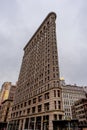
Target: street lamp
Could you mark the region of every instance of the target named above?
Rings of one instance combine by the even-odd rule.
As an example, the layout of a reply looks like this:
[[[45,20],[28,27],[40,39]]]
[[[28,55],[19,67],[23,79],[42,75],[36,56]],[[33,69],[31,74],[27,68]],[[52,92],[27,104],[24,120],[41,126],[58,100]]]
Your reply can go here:
[[[46,130],[47,119],[46,118],[46,109],[45,107],[45,111],[44,122],[44,130]]]
[[[68,130],[70,130],[70,121],[68,121]]]

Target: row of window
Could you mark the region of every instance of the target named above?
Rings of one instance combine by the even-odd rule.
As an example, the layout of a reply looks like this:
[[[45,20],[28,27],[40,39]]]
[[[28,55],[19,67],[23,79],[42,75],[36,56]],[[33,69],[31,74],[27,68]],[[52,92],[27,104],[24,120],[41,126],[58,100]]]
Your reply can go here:
[[[33,114],[37,112],[42,112],[42,104],[41,104],[36,107],[36,106],[33,106],[32,108],[28,108],[27,110],[24,110],[22,111],[22,110],[18,112],[14,112],[11,116],[12,116],[12,119],[13,117],[21,116],[26,114],[31,114],[31,113]],[[54,101],[54,109],[57,109],[58,110],[61,109],[61,101]],[[50,105],[48,101],[47,103],[44,103],[44,112],[46,112],[50,110]],[[59,105],[57,106],[57,105]],[[37,111],[36,110],[37,109]],[[58,104],[57,104],[58,103]]]
[[[16,112],[12,114],[12,117],[15,117],[24,115],[26,112],[26,110],[21,111],[17,112]],[[27,110],[27,114],[33,113],[31,114],[36,113],[36,106],[33,106],[35,107],[29,108]],[[44,111],[48,111],[49,109],[49,102],[48,102],[44,104]],[[40,112],[42,111],[42,104],[37,106],[37,111]]]
[[[61,90],[54,90],[54,97],[60,97],[61,96],[60,91]]]
[[[31,100],[30,100],[27,102],[25,102],[20,105],[13,107],[13,110],[16,110],[18,107],[18,109],[24,107],[29,106],[27,105],[31,105],[31,102],[33,104],[39,102],[40,102],[44,99],[45,100],[49,99],[50,97],[50,95],[48,91],[47,93],[46,93],[43,95],[41,95],[36,98],[36,97]],[[54,90],[54,97],[61,97],[61,94],[60,90]],[[55,80],[54,83],[55,85]],[[49,86],[48,85],[48,87],[49,87]],[[44,97],[45,98],[43,98],[43,97]]]
[[[74,101],[73,100],[65,100],[63,101],[65,106],[70,106],[68,105],[72,106],[74,103]]]
[[[71,113],[66,113],[65,111],[65,116],[71,116]]]
[[[57,109],[61,109],[61,101],[56,102],[58,101],[54,101],[54,108]]]
[[[41,96],[38,96],[38,98],[34,97],[36,98],[33,98],[33,100],[29,100],[28,102],[21,103],[21,105],[16,106],[11,109],[14,110],[25,107],[29,105],[31,105],[31,103],[34,104],[38,101],[39,102],[41,102],[43,98],[43,95],[39,95]],[[49,98],[49,92],[48,92],[44,94],[44,100],[50,99]]]
[[[32,90],[32,88],[35,89],[34,88],[32,85],[29,90],[29,88],[26,88],[25,90],[19,93],[18,91],[18,94],[16,96],[16,103],[18,103],[24,100],[26,100],[34,96],[36,96],[36,95],[48,90],[54,87],[58,87],[59,85],[59,81],[55,81],[53,82],[53,81],[47,84],[46,85],[34,90]],[[20,90],[21,91],[22,87]],[[60,93],[59,91],[58,93]],[[36,88],[36,87],[35,86],[35,88]],[[57,94],[56,93],[56,95],[57,95]],[[60,96],[61,96],[61,95],[60,94]]]
[[[48,39],[49,41],[49,35],[50,37],[49,33],[50,35],[50,31],[47,30],[49,29],[44,29],[46,30],[42,29],[43,31],[42,33],[42,30],[38,39],[38,34],[37,36],[36,34],[37,38],[34,38],[33,42],[31,42],[27,48],[26,47],[25,54],[26,54],[32,50],[32,47],[33,49],[35,45],[39,38],[39,42],[40,40],[42,42],[44,38],[44,40]],[[52,28],[52,33],[53,31],[55,35],[55,29],[53,30]],[[54,34],[53,37],[55,36]],[[52,34],[51,33],[51,35],[52,35]],[[36,41],[36,39],[37,39],[37,40]]]
[[[24,85],[26,86],[24,87],[18,88],[18,92],[19,92],[21,88],[22,90],[26,88],[32,88],[29,86],[33,86],[32,89],[34,89],[34,85],[35,87],[37,83],[37,86],[40,86],[42,81],[42,84],[45,83],[50,80],[50,72],[49,68],[45,71],[43,72],[38,73],[40,74],[36,73],[34,77],[33,75],[30,79],[28,77],[28,83]],[[59,77],[58,76],[58,71],[57,73],[58,67],[53,67],[53,78]],[[23,86],[23,82],[21,85]],[[49,66],[49,64],[47,65]],[[47,66],[46,65],[46,67],[47,67]],[[56,73],[55,74],[55,72],[56,72]],[[35,77],[37,78],[34,78]]]
[[[76,112],[77,115],[84,114],[85,113],[84,109],[82,110],[78,110],[80,111]]]
[[[70,112],[70,108],[65,108],[64,111],[66,112]]]

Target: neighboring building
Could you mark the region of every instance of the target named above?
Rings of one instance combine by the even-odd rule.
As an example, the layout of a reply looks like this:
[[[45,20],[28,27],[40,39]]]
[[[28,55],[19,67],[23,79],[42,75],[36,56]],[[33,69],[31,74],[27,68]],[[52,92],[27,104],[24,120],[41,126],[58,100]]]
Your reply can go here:
[[[62,76],[60,79],[60,84],[61,86],[65,86],[66,85],[65,82],[64,78]]]
[[[0,100],[0,104],[5,100],[7,100],[8,99],[11,86],[11,82],[6,82],[2,85],[1,89]]]
[[[1,99],[1,89],[0,91],[0,101]]]
[[[2,103],[0,113],[0,122],[8,122],[8,114],[10,111],[9,110],[13,101],[14,100],[12,100],[6,99],[8,100],[4,100]]]
[[[5,82],[2,86],[1,90],[1,94],[0,103],[1,101],[0,105],[1,103],[0,108],[0,122],[8,122],[8,120],[9,116],[7,115],[9,115],[11,111],[8,111],[12,108],[10,108],[13,102],[13,100],[16,88],[16,85],[12,85],[11,82]]]
[[[64,119],[72,119],[72,116],[71,107],[74,103],[76,101],[82,98],[86,98],[85,92],[83,88],[84,87],[80,87],[75,84],[76,85],[66,85],[64,80],[63,78],[61,83],[62,93],[62,97],[63,105],[64,115]]]
[[[52,12],[46,18],[38,29],[25,47],[24,50],[24,54],[21,68],[17,85],[16,96],[14,100],[14,104],[12,110],[12,117],[11,121],[9,125],[11,128],[11,130],[14,129],[21,130],[28,129],[32,129],[37,130],[35,129],[41,130],[45,129],[46,130],[53,130],[53,120],[61,120],[63,119],[63,115],[61,95],[61,90],[59,76],[59,70],[58,59],[57,50],[56,31],[56,24],[55,22],[56,18],[56,14]]]
[[[87,86],[84,86],[83,88],[86,93],[87,93]]]
[[[87,97],[87,86],[84,86],[83,88],[86,93],[86,99]]]
[[[81,99],[75,102],[73,106],[72,107],[72,115],[73,119],[78,119],[79,121],[79,126],[84,127],[86,127],[87,130],[87,98],[83,99],[85,98]]]

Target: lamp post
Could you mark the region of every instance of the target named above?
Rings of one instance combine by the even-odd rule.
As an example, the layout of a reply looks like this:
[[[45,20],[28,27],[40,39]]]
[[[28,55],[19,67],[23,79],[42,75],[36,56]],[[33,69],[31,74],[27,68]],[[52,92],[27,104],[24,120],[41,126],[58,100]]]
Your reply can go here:
[[[68,123],[68,130],[70,130],[70,120]]]
[[[31,121],[33,125],[34,129],[35,130],[36,130],[36,121]]]
[[[46,107],[45,110],[45,114],[44,125],[44,130],[46,130],[46,125],[47,121],[46,116]]]
[[[7,130],[9,130],[9,121],[7,124]]]
[[[46,119],[44,122],[44,130],[46,130]]]
[[[36,121],[34,121],[34,130],[36,130]]]

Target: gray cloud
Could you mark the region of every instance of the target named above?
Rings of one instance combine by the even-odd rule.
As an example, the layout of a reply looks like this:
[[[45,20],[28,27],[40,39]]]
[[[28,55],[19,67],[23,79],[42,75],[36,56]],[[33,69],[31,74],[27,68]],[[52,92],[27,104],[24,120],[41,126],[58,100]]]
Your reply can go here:
[[[66,21],[62,21],[65,23],[63,25],[63,22],[61,26],[64,25],[63,28],[61,37],[60,42],[62,43],[60,52],[60,65],[61,75],[65,75],[64,76],[67,82],[74,83],[76,83],[80,85],[87,85],[86,76],[87,78],[87,71],[86,69],[87,63],[86,59],[87,55],[87,46],[86,42],[87,30],[87,19],[86,15],[87,9],[86,10],[87,4],[87,2],[85,1],[80,1],[78,2],[74,2],[68,7],[72,10],[66,10],[70,12],[66,12],[65,10],[66,15],[66,19],[63,19]],[[68,17],[68,22],[67,20]]]
[[[71,83],[71,84],[75,83],[81,85],[87,85],[87,79],[86,81],[87,73],[87,68],[86,70],[87,62],[86,58],[87,56],[87,43],[86,45],[87,37],[87,18],[86,14],[87,10],[87,0],[62,0],[64,1],[58,0],[53,1],[47,0],[42,1],[40,0],[36,1],[34,0],[30,1],[28,0],[22,1],[24,0],[14,0],[16,1],[9,0],[9,2],[3,0],[0,4],[0,86],[4,83],[2,82],[9,81],[16,82],[18,78],[19,73],[23,54],[23,49],[33,34],[39,26],[43,20],[50,11],[52,11],[56,12],[57,16],[57,21],[56,19],[57,27],[57,37],[59,56],[60,73],[65,79],[67,83]]]

